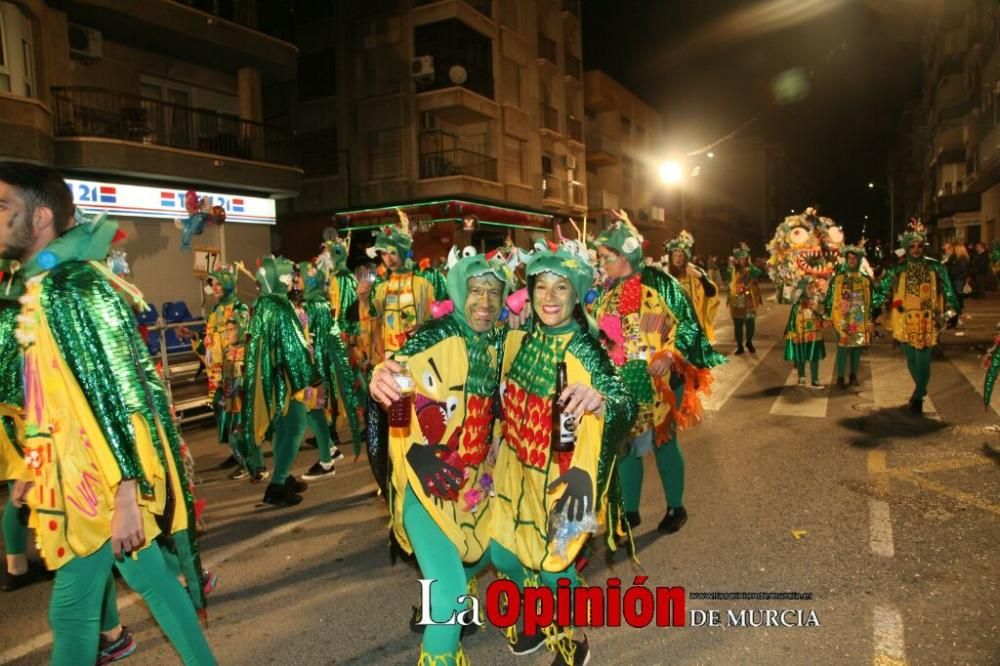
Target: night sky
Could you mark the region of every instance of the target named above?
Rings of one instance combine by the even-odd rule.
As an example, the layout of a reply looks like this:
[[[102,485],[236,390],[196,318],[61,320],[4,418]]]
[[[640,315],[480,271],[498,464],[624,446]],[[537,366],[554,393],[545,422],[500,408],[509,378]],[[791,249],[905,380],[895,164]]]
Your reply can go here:
[[[584,68],[604,70],[662,113],[670,149],[688,153],[720,138],[761,112],[760,118],[742,131],[741,136],[758,136],[781,144],[812,186],[813,200],[825,213],[847,226],[849,236],[857,236],[864,213],[875,219],[888,217],[884,195],[866,190],[868,180],[887,182],[887,157],[898,140],[904,103],[919,95],[921,70],[919,44],[920,0],[583,0]],[[808,76],[808,94],[800,101],[775,103],[774,82],[779,73],[797,68]],[[715,150],[719,158],[725,158],[725,144]]]

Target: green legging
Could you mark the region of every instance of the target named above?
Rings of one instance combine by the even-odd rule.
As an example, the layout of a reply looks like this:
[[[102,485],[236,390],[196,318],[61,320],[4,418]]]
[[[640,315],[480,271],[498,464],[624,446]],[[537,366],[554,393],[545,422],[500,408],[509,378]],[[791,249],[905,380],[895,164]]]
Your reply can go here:
[[[85,557],[76,557],[57,571],[51,597],[49,617],[53,633],[53,648],[51,663],[55,666],[67,666],[83,663],[95,663],[98,651],[99,631],[106,625],[102,620],[102,607],[105,601],[112,565],[118,566],[127,585],[142,596],[157,622],[185,664],[215,664],[215,660],[199,625],[193,605],[164,560],[158,545],[154,544],[142,550],[136,559],[126,558],[115,561],[109,539],[97,552]]]
[[[117,607],[117,591],[113,575],[109,573],[106,584],[102,604],[100,626],[100,632],[105,633],[112,631],[120,625],[120,619]]]
[[[683,507],[685,476],[685,464],[675,430],[670,440],[655,448],[656,463],[668,507]],[[618,461],[625,511],[635,512],[639,510],[644,472],[642,457],[635,456],[632,451]],[[681,403],[685,386],[681,384],[673,388],[677,405]]]
[[[187,583],[187,591],[195,608],[200,610],[206,606],[202,583],[202,577],[196,569],[193,551],[191,547],[189,531],[182,530],[171,535],[176,552],[172,552],[165,547],[161,549],[165,561],[175,576],[183,575]]]
[[[26,553],[27,537],[28,530],[27,525],[29,510],[26,506],[19,508],[14,505],[12,500],[15,481],[8,481],[9,496],[3,513],[2,528],[6,555],[22,555]]]
[[[906,343],[901,344],[906,360],[909,372],[915,383],[915,389],[911,397],[914,400],[922,400],[927,394],[927,386],[929,382],[931,367],[931,348],[916,349]]]
[[[733,319],[735,341],[738,347],[742,348],[744,344],[744,330],[747,344],[752,344],[755,331],[755,317],[748,317],[744,319]]]
[[[819,360],[809,360],[809,365],[811,382],[815,384],[819,384]],[[796,368],[798,376],[800,379],[805,377],[805,370],[806,362],[804,359],[796,361]]]
[[[307,419],[309,428],[313,433],[316,438],[320,461],[324,463],[328,463],[332,461],[332,454],[330,430],[330,426],[323,409],[315,409],[308,412]]]
[[[837,378],[843,378],[845,374],[845,366],[849,365],[849,371],[850,375],[856,375],[859,367],[861,347],[846,347],[838,346],[835,361],[835,373]]]
[[[273,443],[274,455],[274,471],[272,484],[279,485],[285,483],[298,452],[307,426],[307,417],[306,408],[303,402],[296,400],[291,400],[288,410],[283,416],[279,416],[274,427],[274,439]]]
[[[416,497],[411,488],[406,486],[403,505],[403,524],[418,562],[423,578],[436,580],[431,590],[431,606],[432,618],[439,622],[445,621],[455,613],[465,609],[465,605],[457,602],[459,596],[466,594],[467,578],[463,563],[454,544],[447,538]],[[454,666],[460,647],[461,625],[426,625],[423,635],[422,650],[431,658],[430,663],[446,666]]]

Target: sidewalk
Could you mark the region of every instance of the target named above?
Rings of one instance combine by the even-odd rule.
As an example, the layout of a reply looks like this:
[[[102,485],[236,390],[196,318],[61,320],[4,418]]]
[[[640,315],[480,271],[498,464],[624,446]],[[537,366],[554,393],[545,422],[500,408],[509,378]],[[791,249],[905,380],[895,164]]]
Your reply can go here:
[[[987,347],[991,345],[995,336],[999,332],[997,327],[1000,322],[1000,293],[994,292],[988,292],[985,296],[979,299],[967,298],[960,324],[955,329],[947,330],[942,333],[941,340],[943,346],[959,343]]]

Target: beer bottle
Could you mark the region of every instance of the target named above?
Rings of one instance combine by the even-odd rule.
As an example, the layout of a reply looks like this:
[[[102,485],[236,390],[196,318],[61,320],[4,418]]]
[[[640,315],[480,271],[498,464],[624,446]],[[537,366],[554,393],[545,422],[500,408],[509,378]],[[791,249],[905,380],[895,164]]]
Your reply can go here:
[[[556,368],[556,384],[552,410],[552,425],[551,450],[557,453],[573,452],[575,448],[575,433],[576,421],[572,413],[564,412],[559,399],[567,385],[567,372],[565,362],[558,362]]]

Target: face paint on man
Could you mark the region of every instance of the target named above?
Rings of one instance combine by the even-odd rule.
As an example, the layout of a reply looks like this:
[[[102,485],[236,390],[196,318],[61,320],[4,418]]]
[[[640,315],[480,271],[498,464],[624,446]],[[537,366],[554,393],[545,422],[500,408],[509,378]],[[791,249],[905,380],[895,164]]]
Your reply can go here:
[[[534,314],[544,326],[553,328],[565,325],[572,319],[573,311],[577,301],[573,288],[567,278],[550,273],[540,273],[535,279],[532,297],[533,302]]]
[[[465,318],[470,327],[477,333],[485,332],[495,325],[500,314],[503,289],[501,282],[493,276],[470,277],[467,282],[467,294],[464,309]]]

